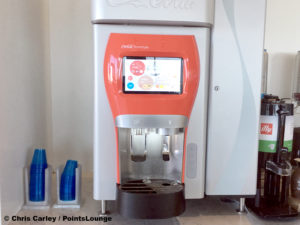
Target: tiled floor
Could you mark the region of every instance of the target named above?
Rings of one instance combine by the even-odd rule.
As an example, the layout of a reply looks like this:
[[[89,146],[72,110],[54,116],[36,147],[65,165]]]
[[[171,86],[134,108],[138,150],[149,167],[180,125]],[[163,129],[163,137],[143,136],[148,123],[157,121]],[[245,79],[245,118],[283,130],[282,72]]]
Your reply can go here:
[[[158,220],[136,220],[123,218],[115,212],[114,206],[114,202],[108,202],[108,207],[111,212],[112,221],[106,223],[112,225],[175,225],[252,225],[300,225],[300,217],[282,220],[262,220],[250,213],[239,215],[236,211],[238,204],[236,201],[222,201],[218,198],[207,197],[207,198],[200,200],[188,200],[185,213],[178,217],[170,219]],[[21,210],[17,215],[20,216],[29,216],[32,221],[33,216],[55,216],[57,221],[59,216],[62,220],[62,216],[89,216],[93,217],[98,215],[100,207],[100,203],[92,199],[92,178],[85,178],[83,181],[83,188],[82,192],[83,196],[83,201],[81,209],[76,210],[64,209],[52,209],[44,211]],[[43,222],[37,222],[33,221],[25,222],[11,222],[8,225],[25,224],[51,225],[54,224],[71,225],[75,224],[90,225],[105,223],[104,222],[79,222],[69,221]],[[52,192],[55,192],[54,187]]]

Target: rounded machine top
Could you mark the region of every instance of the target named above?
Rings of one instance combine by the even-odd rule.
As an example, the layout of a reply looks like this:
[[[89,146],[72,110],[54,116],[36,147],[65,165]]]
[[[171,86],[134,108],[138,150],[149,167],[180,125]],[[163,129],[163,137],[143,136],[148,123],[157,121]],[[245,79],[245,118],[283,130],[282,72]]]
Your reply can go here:
[[[264,96],[261,102],[261,115],[266,115],[273,116],[278,115],[278,109],[285,110],[287,115],[293,115],[294,113],[294,105],[291,103],[287,103],[283,100],[279,99],[279,97],[274,95],[264,95]]]
[[[134,24],[157,25],[199,26],[209,27],[213,24],[214,8],[214,0],[92,0],[92,23],[97,24]]]

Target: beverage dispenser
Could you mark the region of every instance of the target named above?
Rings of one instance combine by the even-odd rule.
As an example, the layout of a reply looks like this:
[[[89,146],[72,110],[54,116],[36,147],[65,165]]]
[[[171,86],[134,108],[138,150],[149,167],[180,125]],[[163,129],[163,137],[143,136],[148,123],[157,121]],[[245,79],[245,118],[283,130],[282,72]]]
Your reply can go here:
[[[106,92],[115,123],[117,143],[117,155],[119,167],[117,171],[117,200],[119,212],[123,215],[130,217],[149,218],[176,216],[183,212],[185,207],[184,194],[184,173],[185,139],[188,127],[188,122],[198,89],[200,74],[199,56],[194,36],[188,35],[161,35],[112,33],[109,37],[104,60],[104,79]],[[133,48],[123,47],[128,46],[140,46],[140,48]]]
[[[134,218],[167,218],[179,215],[185,210],[185,199],[200,199],[207,195],[229,195],[243,198],[255,194],[259,112],[264,30],[265,1],[257,0],[234,1],[186,0],[92,0],[92,17],[94,40],[94,193],[94,199],[101,200],[102,215],[106,210],[106,200],[116,200],[118,212],[124,216]],[[242,209],[244,204],[241,200]]]
[[[278,96],[266,95],[262,98],[260,125],[259,152],[258,162],[257,185],[257,190],[255,199],[247,199],[247,207],[259,215],[266,218],[279,217],[286,217],[297,216],[298,212],[291,207],[288,203],[292,170],[291,159],[291,155],[293,143],[293,134],[294,128],[293,124],[294,118],[294,108],[293,104],[286,103],[278,98]]]

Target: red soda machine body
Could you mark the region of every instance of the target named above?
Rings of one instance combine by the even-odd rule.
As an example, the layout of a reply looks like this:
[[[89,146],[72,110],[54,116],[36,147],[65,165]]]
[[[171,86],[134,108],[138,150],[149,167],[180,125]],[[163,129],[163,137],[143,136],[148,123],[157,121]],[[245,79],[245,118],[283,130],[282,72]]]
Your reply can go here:
[[[199,57],[194,36],[188,35],[159,35],[125,34],[112,33],[109,38],[105,54],[104,65],[104,80],[106,92],[115,124],[117,149],[110,151],[117,151],[117,204],[119,212],[125,216],[137,218],[167,218],[181,214],[185,209],[184,186],[185,151],[185,139],[188,127],[188,122],[197,92],[200,75]]]

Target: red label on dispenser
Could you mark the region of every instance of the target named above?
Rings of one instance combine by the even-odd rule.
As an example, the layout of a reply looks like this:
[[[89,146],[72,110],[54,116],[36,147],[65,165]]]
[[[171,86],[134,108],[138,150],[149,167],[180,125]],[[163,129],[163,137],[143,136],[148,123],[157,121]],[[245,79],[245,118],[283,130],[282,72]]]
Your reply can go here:
[[[274,124],[268,123],[261,123],[261,126],[260,133],[266,135],[272,135],[273,125]]]
[[[130,66],[130,70],[133,75],[139,76],[143,74],[145,70],[145,64],[141,61],[136,61],[132,62]]]

